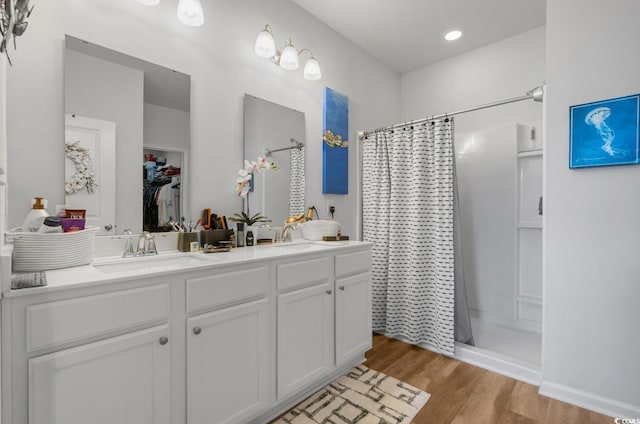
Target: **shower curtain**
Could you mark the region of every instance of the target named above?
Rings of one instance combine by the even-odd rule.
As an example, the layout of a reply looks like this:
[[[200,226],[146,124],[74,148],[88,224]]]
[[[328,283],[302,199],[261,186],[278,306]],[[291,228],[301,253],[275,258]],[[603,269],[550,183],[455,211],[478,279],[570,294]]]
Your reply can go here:
[[[291,149],[290,152],[290,186],[289,191],[290,195],[289,200],[289,216],[297,216],[305,212],[305,156],[304,147]]]
[[[446,354],[453,355],[456,329],[454,238],[454,161],[451,119],[444,119],[393,130],[380,130],[366,137],[363,142],[363,239],[373,243],[372,256],[372,306],[374,331],[402,337],[415,344],[422,343],[430,344]],[[467,332],[470,338],[470,323]]]

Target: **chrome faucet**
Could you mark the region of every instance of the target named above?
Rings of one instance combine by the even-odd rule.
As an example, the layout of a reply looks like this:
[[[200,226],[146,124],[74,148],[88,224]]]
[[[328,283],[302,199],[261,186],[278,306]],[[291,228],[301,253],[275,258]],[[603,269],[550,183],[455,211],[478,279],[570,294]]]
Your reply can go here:
[[[123,235],[126,240],[124,249],[122,257],[125,258],[132,257],[136,256],[136,253],[133,247],[132,238],[133,233],[131,229],[126,229],[123,231]]]
[[[297,226],[298,222],[293,222],[295,223],[285,223],[281,235],[280,242],[288,242],[292,241],[291,232],[292,231],[297,229]]]
[[[139,236],[138,243],[138,247],[135,256],[139,256],[156,255],[158,254],[157,249],[155,243],[155,237],[148,232],[149,231],[145,231]]]

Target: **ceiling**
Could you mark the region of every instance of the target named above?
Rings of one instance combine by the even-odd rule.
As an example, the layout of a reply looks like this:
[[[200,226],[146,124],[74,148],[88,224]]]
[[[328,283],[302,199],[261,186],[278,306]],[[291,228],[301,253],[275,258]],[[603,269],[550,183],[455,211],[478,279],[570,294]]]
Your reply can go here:
[[[545,25],[546,15],[546,0],[335,0],[291,0],[399,73],[406,73],[538,27]],[[463,38],[453,42],[443,40],[444,33],[451,28],[463,29]]]

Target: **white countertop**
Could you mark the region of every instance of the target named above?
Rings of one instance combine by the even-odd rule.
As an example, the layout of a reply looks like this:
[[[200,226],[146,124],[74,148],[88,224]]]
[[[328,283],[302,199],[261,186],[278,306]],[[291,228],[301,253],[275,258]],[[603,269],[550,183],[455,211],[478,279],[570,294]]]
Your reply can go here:
[[[108,257],[97,258],[89,265],[46,271],[47,286],[5,291],[2,297],[14,297],[55,291],[100,284],[104,284],[147,277],[194,271],[241,263],[249,263],[254,261],[297,256],[322,251],[330,251],[348,248],[369,246],[373,243],[354,241],[343,241],[335,242],[311,241],[295,242],[259,246],[236,248],[228,252],[210,253],[197,252],[193,253],[174,251],[161,252],[157,255],[145,257],[130,258]],[[106,269],[112,264],[126,264],[122,270],[112,269],[106,272],[99,269],[102,265]]]

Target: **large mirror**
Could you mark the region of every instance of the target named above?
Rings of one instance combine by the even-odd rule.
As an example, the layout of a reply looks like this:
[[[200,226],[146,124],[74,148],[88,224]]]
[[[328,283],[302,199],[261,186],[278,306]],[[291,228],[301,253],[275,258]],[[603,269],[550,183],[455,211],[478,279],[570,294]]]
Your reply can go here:
[[[254,180],[253,189],[249,197],[251,213],[260,212],[273,221],[272,225],[281,226],[289,216],[296,216],[305,212],[305,116],[302,112],[246,94],[244,98],[244,154],[246,160],[255,160],[259,157],[266,157],[268,161],[273,161],[279,169],[275,171],[258,174]]]
[[[169,221],[180,221],[181,217],[190,215],[187,209],[186,189],[190,138],[190,76],[68,35],[65,39],[64,72],[65,86],[65,203],[68,208],[87,209],[87,224],[99,226],[101,235],[120,234],[127,228],[135,232],[148,231],[167,231],[171,229]]]

